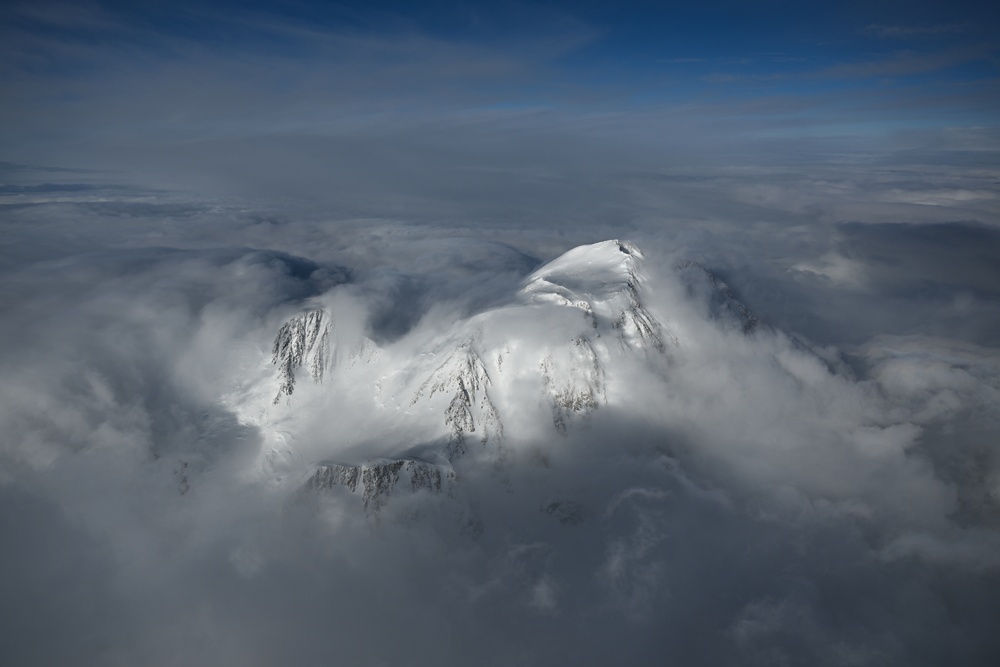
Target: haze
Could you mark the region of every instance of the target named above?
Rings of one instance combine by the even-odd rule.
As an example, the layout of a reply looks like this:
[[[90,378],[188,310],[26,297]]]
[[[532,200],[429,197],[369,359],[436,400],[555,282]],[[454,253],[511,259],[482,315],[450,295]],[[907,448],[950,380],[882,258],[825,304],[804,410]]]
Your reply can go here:
[[[7,2],[0,14],[0,662],[13,665],[996,665],[1000,657],[1000,306],[1000,10],[977,3],[408,3]],[[608,343],[618,329],[594,322],[600,383],[550,342],[590,337],[580,318],[534,307],[525,280],[567,250],[610,240],[591,263],[620,262],[616,242],[642,256],[638,293],[665,344]],[[455,455],[439,405],[410,399],[450,354],[468,340],[488,363],[504,435]],[[417,486],[370,504],[344,487],[319,489],[312,476],[325,465],[368,465],[397,457],[431,462],[445,472],[441,494]],[[322,310],[339,363],[317,384],[299,367],[294,392],[283,394],[271,346],[286,321]],[[603,391],[561,415],[535,394],[580,391],[585,379]],[[615,281],[573,265],[574,283],[588,299]],[[505,348],[524,363],[505,380],[493,365]],[[551,382],[537,363],[551,344]]]

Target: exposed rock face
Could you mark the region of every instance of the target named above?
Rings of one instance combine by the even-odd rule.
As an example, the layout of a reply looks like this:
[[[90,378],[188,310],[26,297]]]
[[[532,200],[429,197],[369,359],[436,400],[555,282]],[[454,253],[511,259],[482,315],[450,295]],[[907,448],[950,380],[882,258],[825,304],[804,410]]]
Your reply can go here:
[[[272,346],[272,363],[278,367],[280,383],[274,402],[278,402],[282,395],[290,396],[294,390],[296,378],[295,372],[308,361],[309,372],[314,381],[321,382],[329,366],[331,358],[329,318],[322,310],[314,310],[300,315],[290,320],[281,327]]]
[[[552,407],[554,427],[561,433],[566,433],[568,420],[575,415],[586,414],[596,409],[606,398],[604,365],[589,339],[585,337],[579,337],[573,341],[573,345],[551,351],[543,360],[540,366],[543,384]]]
[[[356,489],[361,469],[357,466],[337,464],[320,465],[315,474],[307,481],[307,486],[319,490],[323,490],[338,486],[345,486],[353,493]]]
[[[498,412],[490,397],[489,388],[492,382],[488,371],[472,340],[464,343],[443,362],[418,389],[410,404],[415,405],[425,397],[429,399],[439,392],[452,397],[444,413],[444,422],[450,429],[450,446],[452,455],[465,452],[466,435],[476,432],[478,423],[481,443],[485,444],[498,441],[503,435],[503,426]]]
[[[408,492],[426,491],[432,493],[442,493],[454,478],[454,471],[449,467],[413,459],[397,459],[369,462],[361,465],[327,464],[321,465],[306,483],[306,487],[319,491],[326,491],[338,487],[345,487],[355,493],[360,482],[364,510],[376,514],[384,505],[390,495],[401,485]]]
[[[664,352],[665,346],[660,325],[656,320],[646,309],[638,298],[638,292],[635,282],[629,281],[627,289],[627,306],[621,309],[621,313],[614,323],[613,327],[619,331],[621,342],[634,347],[650,347],[660,352]]]
[[[738,326],[746,335],[756,330],[759,325],[758,319],[735,295],[729,286],[710,270],[698,263],[688,261],[677,265],[677,271],[689,295],[707,303],[710,315],[713,319]]]

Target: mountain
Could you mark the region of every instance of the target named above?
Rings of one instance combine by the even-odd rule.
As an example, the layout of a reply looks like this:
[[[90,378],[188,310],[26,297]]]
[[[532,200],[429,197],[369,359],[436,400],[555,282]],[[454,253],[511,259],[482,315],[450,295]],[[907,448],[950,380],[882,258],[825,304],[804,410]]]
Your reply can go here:
[[[308,488],[326,492],[338,487],[361,496],[364,509],[377,512],[390,494],[403,491],[438,493],[455,481],[458,461],[472,454],[501,466],[511,446],[565,436],[608,403],[623,405],[636,400],[623,370],[666,375],[679,342],[647,302],[650,295],[644,255],[634,244],[615,239],[574,248],[530,274],[505,305],[475,314],[433,334],[407,336],[381,347],[361,332],[353,318],[329,307],[306,310],[281,325],[271,348],[270,406],[257,405],[255,422],[272,436],[261,461],[261,473],[279,480],[289,475]],[[731,319],[749,333],[757,322],[722,282],[697,264],[678,266],[674,277],[691,292],[701,290],[718,316]],[[337,463],[323,463],[333,455]]]
[[[736,296],[731,288],[711,270],[696,262],[685,261],[678,264],[676,268],[678,277],[689,298],[706,304],[710,318],[724,326],[736,325],[745,333],[749,334],[756,330],[760,324],[758,319]]]
[[[306,483],[306,488],[322,491],[328,491],[341,486],[354,493],[360,484],[364,510],[377,512],[403,478],[403,486],[412,492],[423,490],[433,493],[441,493],[455,480],[455,473],[450,467],[437,465],[424,461],[403,458],[376,460],[357,465],[330,463],[321,463]]]

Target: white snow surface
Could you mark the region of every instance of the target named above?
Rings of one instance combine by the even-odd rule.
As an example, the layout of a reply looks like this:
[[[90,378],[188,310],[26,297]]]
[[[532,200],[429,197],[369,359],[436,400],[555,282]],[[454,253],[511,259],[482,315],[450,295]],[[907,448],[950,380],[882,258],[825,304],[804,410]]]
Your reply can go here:
[[[356,467],[374,460],[409,460],[416,449],[433,458],[453,462],[462,456],[486,457],[501,464],[508,451],[531,442],[563,436],[574,428],[586,428],[589,416],[608,403],[627,403],[631,384],[616,377],[625,368],[629,374],[664,375],[677,342],[644,303],[646,274],[641,251],[629,242],[610,240],[573,249],[531,273],[506,305],[459,320],[441,332],[417,326],[410,334],[380,348],[352,322],[347,325],[334,300],[293,316],[280,327],[269,357],[261,358],[259,379],[226,400],[245,420],[264,431],[266,443],[254,473],[276,482],[303,483],[322,461],[334,460]]]

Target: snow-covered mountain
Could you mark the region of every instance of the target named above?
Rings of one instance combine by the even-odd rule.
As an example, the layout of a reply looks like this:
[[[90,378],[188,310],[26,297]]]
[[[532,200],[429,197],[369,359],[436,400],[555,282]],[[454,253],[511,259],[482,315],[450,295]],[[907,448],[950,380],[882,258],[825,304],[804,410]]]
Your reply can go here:
[[[666,377],[679,342],[662,315],[650,309],[647,269],[642,252],[630,242],[611,240],[575,248],[531,273],[505,305],[471,316],[430,334],[406,336],[380,348],[355,325],[341,331],[342,316],[331,306],[304,311],[281,325],[271,349],[270,377],[261,383],[255,408],[245,402],[241,411],[271,436],[261,461],[261,472],[277,479],[297,479],[308,488],[323,490],[341,487],[360,496],[367,511],[380,509],[388,495],[401,490],[439,492],[454,482],[456,462],[471,454],[501,465],[508,451],[521,443],[563,437],[608,403],[623,404],[636,400],[628,379],[637,370]],[[710,301],[750,331],[756,321],[715,276],[693,264],[678,267],[679,284],[711,292]],[[268,406],[258,399],[263,392],[271,397]]]

